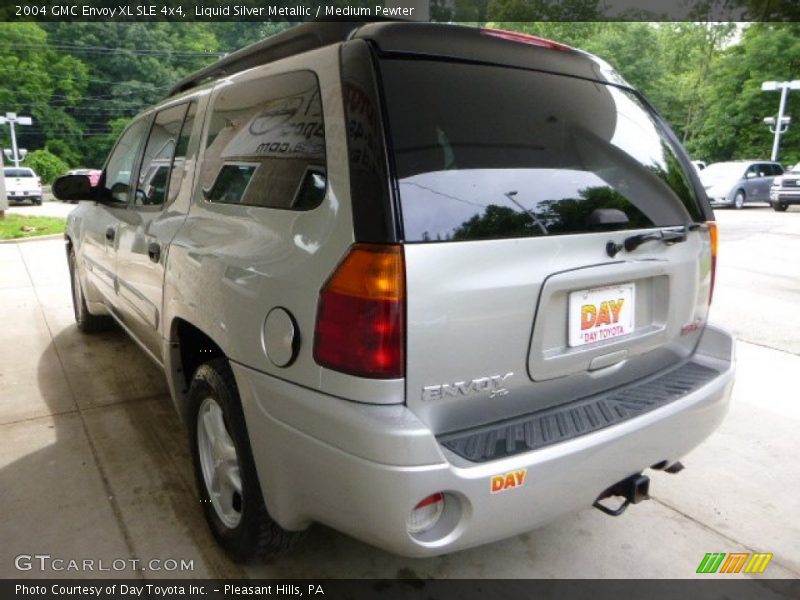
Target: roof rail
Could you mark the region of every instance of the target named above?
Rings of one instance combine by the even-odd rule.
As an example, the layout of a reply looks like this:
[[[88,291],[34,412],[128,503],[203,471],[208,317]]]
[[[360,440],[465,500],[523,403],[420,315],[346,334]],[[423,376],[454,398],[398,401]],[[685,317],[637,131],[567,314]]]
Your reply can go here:
[[[169,92],[168,98],[198,86],[207,80],[233,74],[253,67],[275,61],[310,50],[346,40],[355,30],[364,25],[364,21],[321,21],[302,24],[248,46],[230,54],[179,81]]]

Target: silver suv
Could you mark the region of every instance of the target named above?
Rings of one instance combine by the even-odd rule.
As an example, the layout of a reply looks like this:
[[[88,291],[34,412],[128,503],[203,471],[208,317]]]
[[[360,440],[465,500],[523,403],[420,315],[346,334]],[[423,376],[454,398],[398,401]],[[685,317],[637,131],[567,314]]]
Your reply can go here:
[[[680,459],[713,432],[726,414],[734,373],[733,338],[706,323],[714,280],[716,232],[708,202],[688,157],[666,124],[606,63],[583,52],[535,37],[491,30],[417,23],[311,23],[242,50],[179,83],[166,100],[134,119],[114,148],[95,188],[84,175],[61,178],[53,188],[59,198],[86,200],[70,215],[66,239],[78,327],[89,333],[116,321],[166,373],[175,406],[187,423],[202,506],[216,538],[239,561],[284,550],[314,521],[404,556],[433,556],[512,536],[593,504],[612,515],[647,497],[647,468],[678,472]]]

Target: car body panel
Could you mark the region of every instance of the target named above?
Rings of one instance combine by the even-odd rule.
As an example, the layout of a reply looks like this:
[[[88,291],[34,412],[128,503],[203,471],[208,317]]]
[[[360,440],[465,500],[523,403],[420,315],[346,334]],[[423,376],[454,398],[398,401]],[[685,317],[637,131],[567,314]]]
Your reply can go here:
[[[311,393],[238,365],[234,366],[261,480],[273,483],[264,492],[271,515],[285,528],[298,531],[315,520],[402,556],[425,557],[460,550],[525,532],[560,516],[586,508],[609,486],[650,465],[674,462],[704,440],[720,423],[728,409],[735,367],[733,341],[727,332],[707,326],[694,359],[721,374],[699,390],[648,414],[553,446],[478,465],[439,448],[431,432],[404,407],[373,407],[359,416],[373,422],[362,430],[381,432],[376,437],[347,436],[351,404]],[[422,540],[411,537],[406,528],[406,517],[418,501],[439,490],[458,500],[464,517],[440,539]],[[525,486],[492,495],[490,485],[492,476],[526,470]],[[408,447],[406,463],[399,462],[397,448]],[[297,404],[308,408],[296,413],[288,408]],[[281,461],[269,459],[280,454]]]

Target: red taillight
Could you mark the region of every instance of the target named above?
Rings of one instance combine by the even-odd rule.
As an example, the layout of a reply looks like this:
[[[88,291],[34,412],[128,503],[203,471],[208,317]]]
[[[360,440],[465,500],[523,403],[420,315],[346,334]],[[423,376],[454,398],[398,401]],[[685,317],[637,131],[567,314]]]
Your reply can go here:
[[[715,281],[715,276],[717,259],[718,235],[717,224],[711,220],[706,223],[709,232],[711,249],[711,281],[709,299],[710,304],[713,296]]]
[[[572,50],[570,46],[547,39],[532,35],[518,32],[513,32],[504,30],[481,28],[480,31],[483,34],[515,42],[528,44],[555,50],[565,51]]]
[[[381,245],[355,244],[320,291],[314,346],[314,357],[317,363],[325,367],[362,377],[386,379],[404,377],[405,305],[405,273],[402,247],[398,245]]]

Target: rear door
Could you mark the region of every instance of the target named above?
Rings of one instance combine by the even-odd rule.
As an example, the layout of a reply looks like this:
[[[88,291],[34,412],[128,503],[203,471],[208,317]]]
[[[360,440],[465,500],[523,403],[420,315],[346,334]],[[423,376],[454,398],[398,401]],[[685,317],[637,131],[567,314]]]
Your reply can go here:
[[[562,75],[483,65],[445,63],[427,60],[382,59],[381,66],[405,246],[407,289],[407,405],[437,432],[450,431],[520,415],[593,394],[674,366],[689,357],[697,341],[698,328],[686,327],[706,319],[710,279],[709,239],[687,170],[691,165],[653,114],[630,90]],[[668,238],[670,243],[658,240],[635,243],[640,235]]]
[[[185,210],[175,210],[174,203],[184,178],[190,137],[194,123],[196,103],[182,103],[157,112],[155,116],[145,147],[138,176],[136,190],[131,207],[120,222],[116,271],[118,282],[120,317],[133,334],[159,361],[162,357],[161,338],[161,317],[165,263],[170,242],[186,216]]]
[[[106,299],[109,306],[116,307],[117,299],[115,266],[117,253],[119,225],[126,218],[131,192],[133,173],[141,146],[148,129],[149,119],[145,118],[136,121],[123,133],[109,157],[99,184],[101,188],[98,192],[103,201],[96,204],[92,210],[83,212],[81,228],[82,234],[79,257],[83,261],[88,279]]]
[[[767,163],[760,163],[757,165],[756,192],[753,201],[764,202],[768,202],[769,198],[769,189],[771,185],[773,177],[772,165]]]

